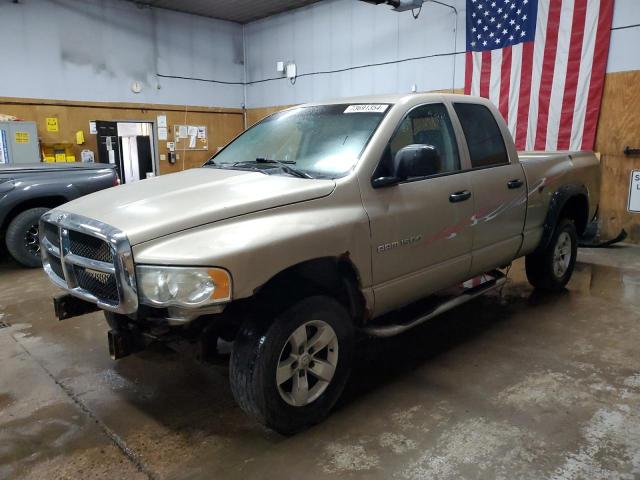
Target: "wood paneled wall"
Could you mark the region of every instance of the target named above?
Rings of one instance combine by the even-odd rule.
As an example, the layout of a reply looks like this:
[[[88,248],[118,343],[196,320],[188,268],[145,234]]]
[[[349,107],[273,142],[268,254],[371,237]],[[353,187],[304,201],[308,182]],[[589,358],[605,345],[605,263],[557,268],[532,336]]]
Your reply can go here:
[[[225,145],[243,130],[243,111],[239,109],[232,109],[139,104],[49,101],[30,99],[0,98],[0,113],[16,116],[21,120],[36,121],[39,136],[41,143],[73,143],[76,157],[80,161],[80,151],[84,149],[92,150],[97,157],[96,136],[89,134],[89,122],[95,120],[144,121],[156,122],[157,115],[166,115],[169,128],[169,141],[173,140],[172,127],[176,124],[206,125],[208,129],[208,151],[199,151],[177,152],[180,157],[173,166],[166,161],[159,161],[161,174],[170,173],[201,165],[220,147]],[[58,117],[59,132],[47,132],[46,117]],[[75,145],[76,131],[84,131],[85,145]],[[158,155],[167,155],[166,141],[158,141]]]
[[[253,125],[267,116],[278,111],[288,108],[293,105],[286,105],[284,106],[278,106],[259,108],[247,109],[247,126],[249,127]]]
[[[614,237],[623,228],[627,231],[631,242],[640,243],[640,214],[631,214],[627,210],[630,176],[632,170],[640,168],[640,156],[626,156],[623,152],[625,146],[640,148],[640,71],[610,73],[606,75],[603,98],[596,140],[596,150],[601,152],[601,180],[600,217],[603,237],[608,238]]]

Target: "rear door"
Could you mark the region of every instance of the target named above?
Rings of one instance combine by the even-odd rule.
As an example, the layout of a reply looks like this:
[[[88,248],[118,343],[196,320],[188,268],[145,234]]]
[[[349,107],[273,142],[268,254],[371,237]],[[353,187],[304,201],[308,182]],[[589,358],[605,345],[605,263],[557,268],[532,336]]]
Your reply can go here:
[[[454,102],[453,106],[464,134],[466,146],[471,164],[471,179],[473,194],[474,213],[472,218],[473,242],[471,269],[472,276],[509,263],[515,258],[521,246],[527,203],[527,188],[525,176],[512,143],[505,143],[505,135],[509,135],[506,126],[502,120],[497,121],[493,112],[484,104],[464,102]]]

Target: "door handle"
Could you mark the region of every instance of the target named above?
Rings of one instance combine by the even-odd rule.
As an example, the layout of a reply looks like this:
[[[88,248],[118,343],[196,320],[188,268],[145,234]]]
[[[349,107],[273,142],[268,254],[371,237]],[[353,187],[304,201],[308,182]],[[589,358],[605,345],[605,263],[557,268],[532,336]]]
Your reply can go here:
[[[509,189],[516,189],[521,187],[524,183],[522,180],[518,179],[513,179],[515,180],[510,180],[507,184]]]
[[[465,191],[461,191],[450,194],[449,199],[450,202],[453,203],[461,202],[467,200],[471,197],[471,192],[466,190]]]

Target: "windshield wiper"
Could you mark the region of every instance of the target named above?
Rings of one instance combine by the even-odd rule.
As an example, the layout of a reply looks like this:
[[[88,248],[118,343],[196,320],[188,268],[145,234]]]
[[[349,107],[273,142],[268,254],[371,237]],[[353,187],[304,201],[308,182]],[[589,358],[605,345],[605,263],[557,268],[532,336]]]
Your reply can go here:
[[[270,159],[262,158],[258,157],[255,161],[257,163],[276,164],[285,172],[300,178],[312,179],[313,177],[309,174],[290,165],[295,165],[296,162],[292,161],[282,161]]]

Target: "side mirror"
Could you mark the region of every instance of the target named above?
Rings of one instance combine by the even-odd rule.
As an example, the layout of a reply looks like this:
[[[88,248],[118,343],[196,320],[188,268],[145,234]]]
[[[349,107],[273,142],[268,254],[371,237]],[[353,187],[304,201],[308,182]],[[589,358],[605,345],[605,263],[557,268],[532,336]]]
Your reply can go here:
[[[393,161],[393,176],[401,180],[405,180],[412,177],[422,177],[436,174],[440,172],[441,166],[440,155],[436,147],[432,145],[422,144],[412,144],[404,147],[397,152]]]

